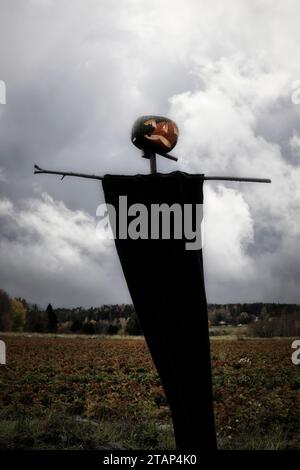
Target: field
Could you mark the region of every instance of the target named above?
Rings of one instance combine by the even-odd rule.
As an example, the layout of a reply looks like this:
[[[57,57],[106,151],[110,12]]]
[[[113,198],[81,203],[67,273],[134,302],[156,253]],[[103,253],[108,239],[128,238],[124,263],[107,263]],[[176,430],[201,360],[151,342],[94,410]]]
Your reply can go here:
[[[160,382],[143,338],[119,338],[76,336],[26,335],[1,334],[7,346],[7,366],[0,366],[0,448],[39,449],[170,449],[175,448],[169,411]],[[228,449],[291,449],[300,448],[300,366],[294,366],[291,361],[291,339],[258,340],[254,339],[213,339],[211,344],[216,422],[219,448]]]

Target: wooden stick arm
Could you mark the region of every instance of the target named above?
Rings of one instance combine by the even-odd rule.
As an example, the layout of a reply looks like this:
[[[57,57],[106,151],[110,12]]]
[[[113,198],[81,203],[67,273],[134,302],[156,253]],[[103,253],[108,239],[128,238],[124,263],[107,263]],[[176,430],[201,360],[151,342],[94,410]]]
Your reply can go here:
[[[248,182],[267,183],[271,183],[271,179],[265,178],[254,178],[227,176],[206,176],[205,174],[204,179],[207,180],[214,180],[229,181]]]
[[[58,175],[62,176],[62,180],[66,176],[78,177],[98,180],[102,180],[103,176],[81,173],[69,172],[57,171],[47,170],[43,169],[37,165],[34,165],[34,174],[51,174]],[[248,182],[267,183],[271,183],[271,179],[261,178],[248,178],[244,177],[226,176],[208,176],[204,175],[204,180],[212,180],[229,181]]]
[[[62,179],[66,176],[80,177],[85,178],[92,179],[101,180],[104,178],[101,176],[93,175],[89,174],[81,173],[70,172],[56,171],[42,169],[42,168],[35,164],[34,167],[34,174],[50,174],[59,175],[63,177]]]

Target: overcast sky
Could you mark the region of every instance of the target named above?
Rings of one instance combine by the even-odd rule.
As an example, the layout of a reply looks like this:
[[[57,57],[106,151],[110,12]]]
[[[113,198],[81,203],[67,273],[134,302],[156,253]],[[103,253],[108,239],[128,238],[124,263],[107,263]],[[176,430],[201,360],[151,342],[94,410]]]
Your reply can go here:
[[[101,185],[94,181],[66,178],[62,183],[58,178],[44,175],[33,176],[33,163],[49,168],[98,173],[148,173],[148,162],[141,158],[129,138],[131,125],[137,116],[150,113],[170,116],[178,123],[181,138],[173,153],[180,157],[179,163],[158,161],[159,170],[166,172],[176,169],[199,173],[272,178],[272,185],[205,182],[205,239],[204,256],[208,302],[300,302],[300,105],[292,102],[300,75],[300,5],[298,1],[248,0],[205,1],[201,0],[154,0],[147,2],[130,0],[0,0],[0,80],[4,80],[7,88],[6,105],[0,104],[0,287],[10,294],[44,305],[50,302],[55,306],[87,306],[131,301],[112,242],[98,240],[96,233],[96,207],[104,200]]]

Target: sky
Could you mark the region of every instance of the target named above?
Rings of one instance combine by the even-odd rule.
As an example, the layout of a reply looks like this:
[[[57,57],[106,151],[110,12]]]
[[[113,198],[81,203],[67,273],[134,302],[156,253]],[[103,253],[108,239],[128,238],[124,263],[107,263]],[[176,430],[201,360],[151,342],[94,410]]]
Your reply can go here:
[[[147,3],[137,0],[0,0],[0,79],[6,84],[6,104],[0,104],[0,287],[10,294],[44,306],[51,302],[53,306],[90,306],[131,301],[113,242],[97,238],[96,208],[104,199],[101,182],[32,174],[34,163],[46,168],[95,173],[135,174],[149,172],[149,163],[130,142],[131,125],[138,116],[148,114],[164,115],[176,120],[180,133],[178,144],[172,153],[179,157],[178,163],[158,160],[158,170],[164,172],[179,170],[195,173],[271,178],[273,184],[205,182],[204,226],[205,242],[203,251],[207,298],[210,303],[246,302],[277,302],[300,303],[300,61],[299,1],[295,0],[211,0],[153,0]]]

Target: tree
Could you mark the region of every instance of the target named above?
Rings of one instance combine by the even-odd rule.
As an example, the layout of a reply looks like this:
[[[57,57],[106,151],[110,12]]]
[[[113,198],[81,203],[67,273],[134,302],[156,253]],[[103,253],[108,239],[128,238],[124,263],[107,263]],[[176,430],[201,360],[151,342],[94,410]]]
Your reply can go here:
[[[43,313],[36,304],[29,306],[27,312],[25,330],[31,332],[41,332],[45,331],[46,328],[44,311]]]
[[[246,324],[250,323],[251,319],[250,315],[246,312],[241,312],[237,318],[237,322],[240,324]]]
[[[10,331],[12,326],[12,323],[10,315],[10,299],[8,295],[5,291],[1,290],[0,291],[0,331]]]
[[[81,331],[83,327],[83,325],[81,321],[77,319],[75,319],[72,323],[71,328],[70,328],[73,333],[75,333]]]
[[[266,305],[263,305],[261,309],[260,315],[260,319],[264,320],[268,318],[268,313]]]
[[[11,300],[10,305],[10,311],[12,323],[12,330],[15,331],[23,331],[26,320],[26,310],[22,302],[15,298]]]
[[[132,313],[132,314],[128,320],[125,329],[125,333],[129,335],[141,335],[143,334],[142,329],[138,318],[136,314],[137,313]]]
[[[53,309],[51,304],[49,304],[46,310],[47,320],[47,329],[49,332],[56,333],[57,331],[57,325],[58,321],[57,320],[57,316]]]
[[[119,328],[116,324],[109,324],[107,331],[107,334],[110,335],[114,335],[118,334]]]
[[[83,327],[82,329],[84,334],[91,335],[95,334],[95,328],[93,323],[88,321],[83,323]]]

